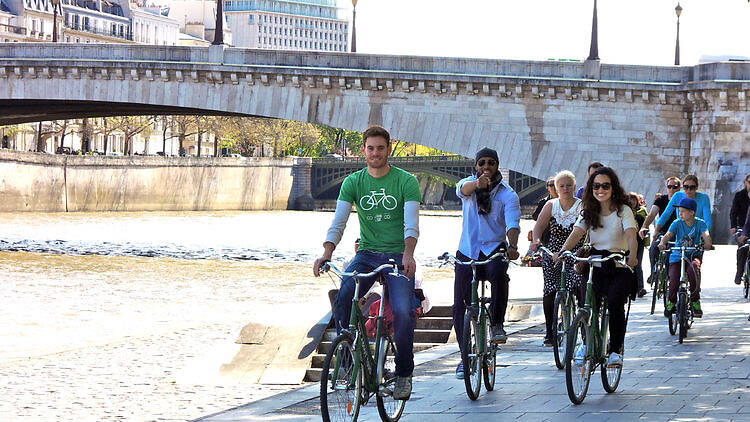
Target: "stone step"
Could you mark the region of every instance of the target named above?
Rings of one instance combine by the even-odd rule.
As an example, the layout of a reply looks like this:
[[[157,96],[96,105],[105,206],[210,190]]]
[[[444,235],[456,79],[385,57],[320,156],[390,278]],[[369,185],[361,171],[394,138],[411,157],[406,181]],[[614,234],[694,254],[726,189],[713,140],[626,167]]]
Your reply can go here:
[[[416,324],[416,329],[430,329],[451,330],[453,325],[453,321],[452,317],[431,317],[425,316],[417,319]]]
[[[414,343],[447,343],[451,330],[426,330],[420,329],[414,331]]]
[[[433,306],[428,313],[423,316],[427,317],[452,317],[452,306],[448,305],[442,305],[438,306]]]

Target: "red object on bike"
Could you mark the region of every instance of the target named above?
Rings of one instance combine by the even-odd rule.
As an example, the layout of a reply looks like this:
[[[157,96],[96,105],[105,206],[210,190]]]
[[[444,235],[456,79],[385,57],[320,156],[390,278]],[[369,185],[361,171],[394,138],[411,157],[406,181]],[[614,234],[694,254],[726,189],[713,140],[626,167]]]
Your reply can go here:
[[[376,334],[377,324],[377,318],[381,300],[377,300],[370,305],[369,310],[369,317],[365,324],[368,336],[374,338]],[[388,301],[384,303],[383,315],[384,317],[384,328],[391,336],[394,333],[393,324],[394,319],[392,309]]]

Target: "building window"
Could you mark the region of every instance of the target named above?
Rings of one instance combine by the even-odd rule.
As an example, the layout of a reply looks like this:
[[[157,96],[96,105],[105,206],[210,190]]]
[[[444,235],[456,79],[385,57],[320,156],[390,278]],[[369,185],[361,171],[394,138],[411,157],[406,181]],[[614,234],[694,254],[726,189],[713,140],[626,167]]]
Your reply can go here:
[[[252,15],[249,15],[249,19],[248,23],[250,24],[254,24],[255,18],[254,20],[254,15],[250,14]]]

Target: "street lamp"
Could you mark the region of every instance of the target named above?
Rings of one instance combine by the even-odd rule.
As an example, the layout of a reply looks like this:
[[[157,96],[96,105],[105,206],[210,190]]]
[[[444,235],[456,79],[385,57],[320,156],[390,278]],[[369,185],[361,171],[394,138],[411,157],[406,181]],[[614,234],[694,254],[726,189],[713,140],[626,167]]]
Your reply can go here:
[[[223,45],[224,41],[223,40],[223,0],[217,0],[216,17],[214,39],[211,45]]]
[[[599,60],[598,49],[598,30],[597,7],[597,0],[594,0],[593,16],[592,23],[592,32],[591,37],[590,52],[587,60]]]
[[[60,2],[60,0],[51,0],[51,2],[53,6],[53,29],[52,40],[53,44],[58,42],[57,29],[57,13]]]
[[[682,8],[678,1],[678,4],[675,9],[675,11],[677,18],[677,33],[676,37],[675,56],[675,66],[679,66],[680,64],[680,58],[679,35],[680,23],[679,19],[683,9]]]
[[[351,52],[356,52],[356,7],[358,0],[352,0],[353,8],[352,32],[351,43]]]

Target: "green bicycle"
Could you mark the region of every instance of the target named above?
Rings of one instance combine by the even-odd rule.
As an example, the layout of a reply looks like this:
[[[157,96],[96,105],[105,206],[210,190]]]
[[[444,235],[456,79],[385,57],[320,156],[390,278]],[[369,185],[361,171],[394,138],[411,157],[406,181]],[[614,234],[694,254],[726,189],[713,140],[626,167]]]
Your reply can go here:
[[[381,300],[376,323],[376,332],[374,343],[369,341],[365,325],[366,318],[362,316],[357,300],[360,292],[360,280],[377,276],[377,282],[384,286],[383,273],[388,271],[391,275],[405,277],[398,272],[397,265],[393,262],[378,267],[370,273],[342,272],[329,262],[323,264],[321,269],[325,272],[332,271],[339,277],[353,277],[355,281],[355,290],[352,301],[349,328],[344,330],[333,340],[324,360],[320,385],[320,401],[323,421],[357,421],[360,407],[368,402],[374,395],[381,419],[386,422],[397,422],[403,413],[406,401],[394,399],[393,394],[396,379],[395,362],[396,347],[391,337],[384,328],[384,300]],[[374,355],[372,351],[373,343],[375,348]]]
[[[653,315],[655,311],[655,307],[658,300],[661,299],[665,309],[667,300],[668,274],[668,257],[671,252],[667,250],[665,251],[660,251],[655,269],[649,277],[649,282],[652,286],[652,301],[650,314]],[[656,240],[657,244],[661,239],[661,236]]]
[[[503,249],[483,261],[472,260],[464,262],[446,252],[437,259],[455,265],[461,265],[472,266],[472,292],[471,305],[467,306],[463,322],[463,334],[460,340],[462,361],[465,373],[464,380],[467,395],[472,400],[476,400],[479,396],[483,376],[486,390],[491,392],[495,385],[497,353],[499,346],[492,341],[491,324],[488,307],[491,299],[485,296],[485,282],[477,279],[477,266],[485,265],[497,259],[508,261]]]
[[[569,398],[576,405],[581,404],[585,399],[591,378],[597,366],[601,366],[601,375],[603,387],[607,393],[613,393],[619,384],[622,373],[622,366],[607,367],[607,349],[609,341],[609,317],[606,296],[600,301],[596,301],[593,285],[593,269],[590,269],[586,286],[585,303],[583,307],[579,308],[568,333],[565,359],[566,385]],[[632,272],[633,270],[624,263],[624,253],[614,253],[606,257],[592,255],[586,258],[576,257],[570,250],[560,254],[561,258],[571,257],[579,262],[587,262],[591,266],[599,266],[609,260],[614,260]],[[626,323],[629,315],[630,301],[628,296]]]
[[[676,246],[676,242],[667,242],[671,245],[671,249],[676,249],[680,251],[681,257],[681,268],[680,283],[677,295],[677,300],[674,313],[670,313],[668,318],[669,324],[669,329],[671,336],[678,332],[678,340],[681,345],[684,339],[687,335],[687,331],[691,328],[694,320],[694,315],[691,294],[687,272],[687,266],[693,266],[693,264],[686,256],[686,252],[699,252],[703,250],[700,247]]]
[[[741,281],[743,285],[743,295],[746,300],[750,302],[750,258],[745,260],[744,267],[743,275],[741,277]],[[739,247],[739,249],[746,249],[750,247],[750,237],[747,237],[744,244]],[[738,237],[742,235],[743,233],[742,229],[740,229],[736,232]]]
[[[568,289],[567,278],[568,273],[566,260],[562,260],[561,282],[555,297],[553,308],[553,316],[552,325],[553,329],[552,336],[553,351],[556,367],[559,369],[564,369],[565,365],[564,359],[566,354],[567,338],[567,334],[576,312],[575,295]],[[551,258],[554,254],[545,247],[540,246],[539,250],[546,254]]]

